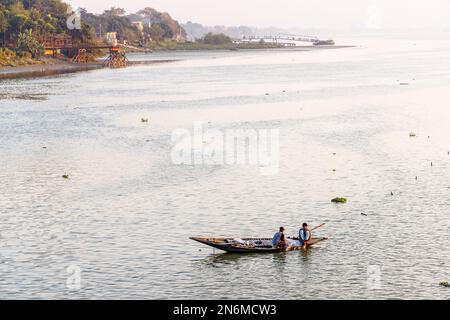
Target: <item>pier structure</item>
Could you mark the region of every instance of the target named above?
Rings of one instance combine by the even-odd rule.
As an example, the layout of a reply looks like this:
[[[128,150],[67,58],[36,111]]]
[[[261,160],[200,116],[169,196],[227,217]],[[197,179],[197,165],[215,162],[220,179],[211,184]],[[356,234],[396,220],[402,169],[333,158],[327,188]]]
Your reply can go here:
[[[96,60],[95,51],[102,50],[108,50],[109,53],[103,64],[105,67],[116,68],[126,67],[129,63],[125,53],[119,46],[96,46],[82,45],[78,46],[74,45],[65,47],[64,46],[56,47],[45,47],[45,51],[51,55],[55,56],[63,51],[71,52],[72,60],[73,63],[88,63]]]
[[[55,57],[63,52],[72,58],[73,63],[85,64],[97,61],[96,52],[103,50],[107,50],[109,53],[104,62],[104,66],[114,68],[125,67],[129,64],[124,52],[122,52],[120,46],[116,43],[104,45],[86,44],[80,44],[73,40],[71,36],[67,34],[61,34],[59,35],[46,35],[38,39],[40,43],[42,43],[44,47],[46,55],[51,55]]]

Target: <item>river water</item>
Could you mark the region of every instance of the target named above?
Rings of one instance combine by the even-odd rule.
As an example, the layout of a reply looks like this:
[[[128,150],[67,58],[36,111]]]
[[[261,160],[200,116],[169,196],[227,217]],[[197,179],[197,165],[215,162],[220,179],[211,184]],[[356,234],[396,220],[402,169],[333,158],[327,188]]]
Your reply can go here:
[[[135,55],[131,59],[178,59],[171,63],[0,82],[0,298],[67,299],[209,299],[345,299],[449,299],[450,292],[438,284],[450,278],[450,42],[447,35],[429,35],[421,37],[382,37],[345,39],[353,48],[305,52],[293,50],[156,53],[152,55]],[[176,129],[192,130],[200,122],[209,129],[279,130],[278,172],[266,176],[258,165],[181,165],[174,162],[172,134]],[[314,234],[331,238],[308,251],[282,254],[236,256],[220,253],[187,238],[198,235],[271,237],[281,224],[294,236],[304,220],[311,226],[327,223]],[[329,201],[336,197],[347,197],[349,203],[337,205]]]

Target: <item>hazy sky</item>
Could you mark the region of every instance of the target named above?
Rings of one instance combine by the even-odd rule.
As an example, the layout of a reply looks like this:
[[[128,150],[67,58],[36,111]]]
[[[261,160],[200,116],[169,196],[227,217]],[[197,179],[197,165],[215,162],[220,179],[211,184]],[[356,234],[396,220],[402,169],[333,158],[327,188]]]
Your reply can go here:
[[[270,26],[283,27],[309,27],[342,29],[355,28],[383,29],[402,28],[412,28],[416,29],[429,28],[450,28],[450,0],[320,0],[66,0],[75,7],[82,7],[98,13],[112,6],[124,8],[129,12],[134,12],[144,7],[152,7],[160,11],[167,11],[176,19],[182,22],[190,21],[197,22],[207,25],[246,25],[264,27]]]

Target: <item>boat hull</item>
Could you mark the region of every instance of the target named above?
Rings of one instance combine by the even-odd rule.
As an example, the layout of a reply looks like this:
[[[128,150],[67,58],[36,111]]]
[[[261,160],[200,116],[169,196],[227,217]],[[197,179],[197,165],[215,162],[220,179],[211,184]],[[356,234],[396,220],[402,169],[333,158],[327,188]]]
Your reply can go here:
[[[191,237],[190,239],[201,243],[206,245],[229,253],[277,253],[291,251],[297,251],[304,250],[306,247],[290,247],[289,249],[283,248],[275,248],[270,245],[271,239],[267,238],[246,238],[237,240],[230,238],[219,238],[197,237]],[[307,244],[306,248],[313,246],[320,242],[327,240],[327,238],[317,238],[312,240]],[[295,240],[294,238],[289,240]],[[253,245],[249,245],[250,242]]]

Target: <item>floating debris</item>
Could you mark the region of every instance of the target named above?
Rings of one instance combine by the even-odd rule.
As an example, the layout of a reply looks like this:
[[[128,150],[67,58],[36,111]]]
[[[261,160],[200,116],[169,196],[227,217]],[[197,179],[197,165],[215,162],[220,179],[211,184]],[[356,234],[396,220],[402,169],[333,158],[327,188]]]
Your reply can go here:
[[[367,214],[363,213],[361,213],[361,215],[365,216],[369,216]]]
[[[342,197],[338,197],[333,199],[332,198],[331,202],[336,203],[347,203],[347,199]]]
[[[68,179],[69,179],[69,175],[65,174],[61,176],[63,177],[61,178]]]
[[[141,118],[141,122],[144,123],[148,123],[149,121],[149,119],[147,118]]]
[[[450,287],[450,285],[448,281],[441,281],[440,284],[440,286],[446,287]]]

